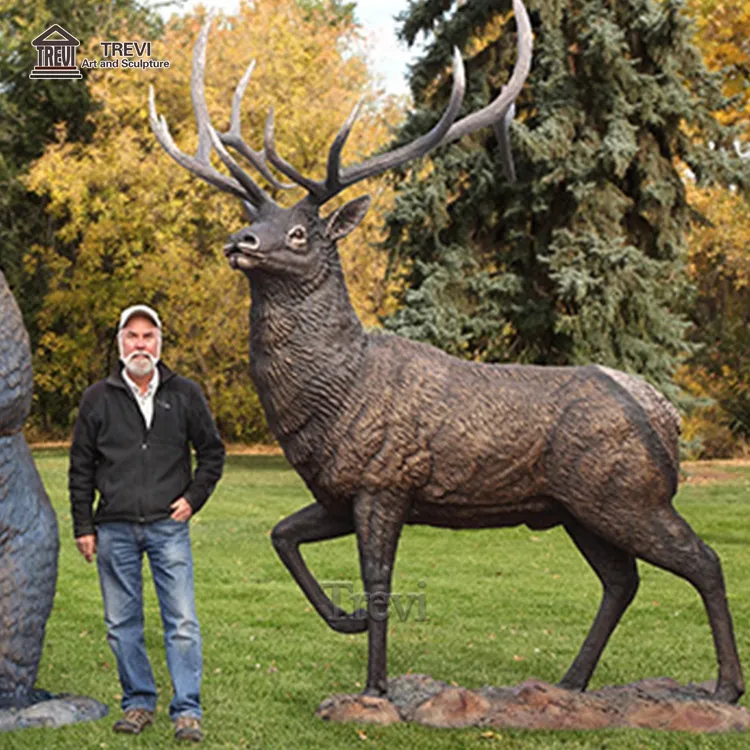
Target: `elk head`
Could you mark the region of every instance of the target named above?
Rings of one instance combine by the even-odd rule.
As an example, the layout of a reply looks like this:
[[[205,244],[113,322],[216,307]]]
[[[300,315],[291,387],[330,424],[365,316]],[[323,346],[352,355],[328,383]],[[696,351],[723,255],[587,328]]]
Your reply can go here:
[[[514,113],[514,103],[530,71],[532,38],[530,22],[522,0],[513,0],[518,33],[518,58],[509,82],[489,105],[456,121],[462,103],[465,86],[463,61],[458,50],[454,50],[454,76],[450,100],[440,120],[430,132],[395,150],[373,157],[358,165],[342,168],[340,161],[342,151],[359,112],[360,101],[338,133],[329,151],[326,178],[318,182],[303,175],[277,153],[274,138],[274,117],[272,108],[266,121],[263,150],[254,152],[243,140],[240,131],[240,106],[254,67],[254,61],[248,68],[234,93],[229,131],[219,134],[211,125],[205,100],[204,85],[206,49],[211,20],[209,15],[200,32],[194,48],[191,84],[191,95],[199,133],[198,151],[193,158],[179,150],[171,137],[165,118],[156,113],[153,88],[149,92],[150,124],[158,141],[175,161],[207,182],[241,199],[252,224],[231,236],[224,250],[231,265],[249,275],[258,273],[307,278],[314,277],[335,251],[336,241],[348,234],[360,223],[369,206],[369,196],[355,199],[325,218],[320,218],[319,209],[329,200],[354,184],[423,156],[437,147],[486,126],[494,127],[505,156],[506,175],[513,178],[513,166],[507,146],[509,125]],[[269,168],[268,163],[308,194],[290,209],[282,208],[248,175],[228,151],[227,146],[239,154],[276,189],[287,189],[295,186],[279,182]],[[232,176],[220,173],[209,162],[212,148]]]

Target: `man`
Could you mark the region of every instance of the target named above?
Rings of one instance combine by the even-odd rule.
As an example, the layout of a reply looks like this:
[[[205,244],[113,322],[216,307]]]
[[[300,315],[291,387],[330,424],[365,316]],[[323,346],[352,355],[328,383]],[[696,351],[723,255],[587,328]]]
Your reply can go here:
[[[169,709],[177,740],[202,741],[200,691],[202,671],[201,635],[195,609],[192,561],[188,521],[206,502],[222,473],[225,451],[200,387],[160,363],[162,326],[157,312],[145,305],[136,305],[123,311],[119,320],[118,345],[122,369],[87,389],[81,402],[71,447],[69,481],[76,547],[89,563],[96,554],[109,642],[118,665],[124,715],[112,728],[117,732],[137,734],[152,723],[158,695],[144,643],[142,586],[142,554],[148,556],[162,617],[167,660],[174,693]],[[190,444],[197,450],[197,468],[192,476]],[[95,490],[100,498],[94,512]]]

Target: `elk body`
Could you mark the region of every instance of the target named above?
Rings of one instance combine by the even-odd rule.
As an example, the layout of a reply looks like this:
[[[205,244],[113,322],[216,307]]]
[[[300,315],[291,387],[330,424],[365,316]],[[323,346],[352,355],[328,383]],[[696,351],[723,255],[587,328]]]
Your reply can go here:
[[[484,109],[455,122],[464,90],[461,57],[455,57],[453,94],[444,116],[431,132],[411,144],[344,170],[339,157],[356,115],[356,109],[330,148],[326,180],[317,182],[302,175],[276,153],[270,113],[262,152],[252,151],[240,138],[239,107],[252,67],[242,79],[234,98],[230,131],[219,135],[210,125],[202,88],[209,20],[200,33],[194,54],[192,93],[200,137],[196,158],[178,151],[151,98],[151,124],[162,146],[182,165],[215,186],[242,199],[253,224],[232,236],[224,250],[231,265],[247,274],[251,290],[251,370],[270,428],[313,495],[316,501],[276,525],[271,536],[279,556],[318,613],[335,631],[369,633],[366,694],[386,694],[386,644],[388,605],[397,544],[404,524],[424,524],[455,529],[526,525],[539,530],[562,524],[603,584],[603,600],[590,632],[561,685],[584,690],[609,637],[638,589],[637,557],[691,581],[707,609],[719,665],[716,699],[737,701],[744,689],[719,560],[671,506],[678,482],[679,416],[665,398],[643,380],[603,367],[545,367],[481,364],[458,360],[435,348],[391,335],[365,332],[350,302],[336,246],[363,218],[370,199],[358,198],[322,219],[319,207],[351,184],[417,157],[488,124],[503,138],[509,113],[530,68],[531,30],[522,2],[514,0],[520,54],[512,77],[497,99]],[[324,592],[299,553],[300,545],[355,533],[368,612],[343,613]],[[280,188],[266,162],[307,190],[307,196],[290,209],[282,209],[245,173],[225,147],[234,148],[273,185]],[[212,147],[233,177],[215,171],[208,159]]]

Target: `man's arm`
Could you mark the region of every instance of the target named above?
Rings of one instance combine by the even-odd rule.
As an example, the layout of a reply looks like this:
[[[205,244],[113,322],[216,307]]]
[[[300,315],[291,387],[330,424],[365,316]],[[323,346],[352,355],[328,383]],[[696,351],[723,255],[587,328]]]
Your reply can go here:
[[[95,494],[96,459],[96,430],[92,417],[92,411],[85,394],[84,395],[74,429],[73,438],[70,453],[69,476],[69,488],[74,535],[79,549],[89,562],[95,551],[95,530],[93,522],[93,506]]]
[[[201,390],[196,384],[192,384],[195,390],[190,399],[191,406],[188,417],[188,437],[196,452],[197,464],[193,480],[184,493],[184,498],[189,503],[193,515],[204,505],[222,474],[225,458],[225,448],[222,442],[205,398]]]

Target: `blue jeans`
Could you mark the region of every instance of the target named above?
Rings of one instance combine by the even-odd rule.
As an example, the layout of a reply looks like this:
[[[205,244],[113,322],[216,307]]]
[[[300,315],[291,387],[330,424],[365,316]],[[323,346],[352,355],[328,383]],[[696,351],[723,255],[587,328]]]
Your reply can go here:
[[[167,662],[172,681],[173,695],[169,711],[171,719],[181,716],[201,717],[200,693],[202,672],[202,653],[200,629],[196,614],[193,580],[193,567],[188,524],[169,519],[147,524],[124,522],[101,523],[97,528],[97,563],[103,599],[108,642],[116,658],[122,690],[121,706],[124,711],[139,708],[155,711],[157,697],[156,686],[145,646],[142,587],[142,560],[144,551],[148,556],[161,613]]]

